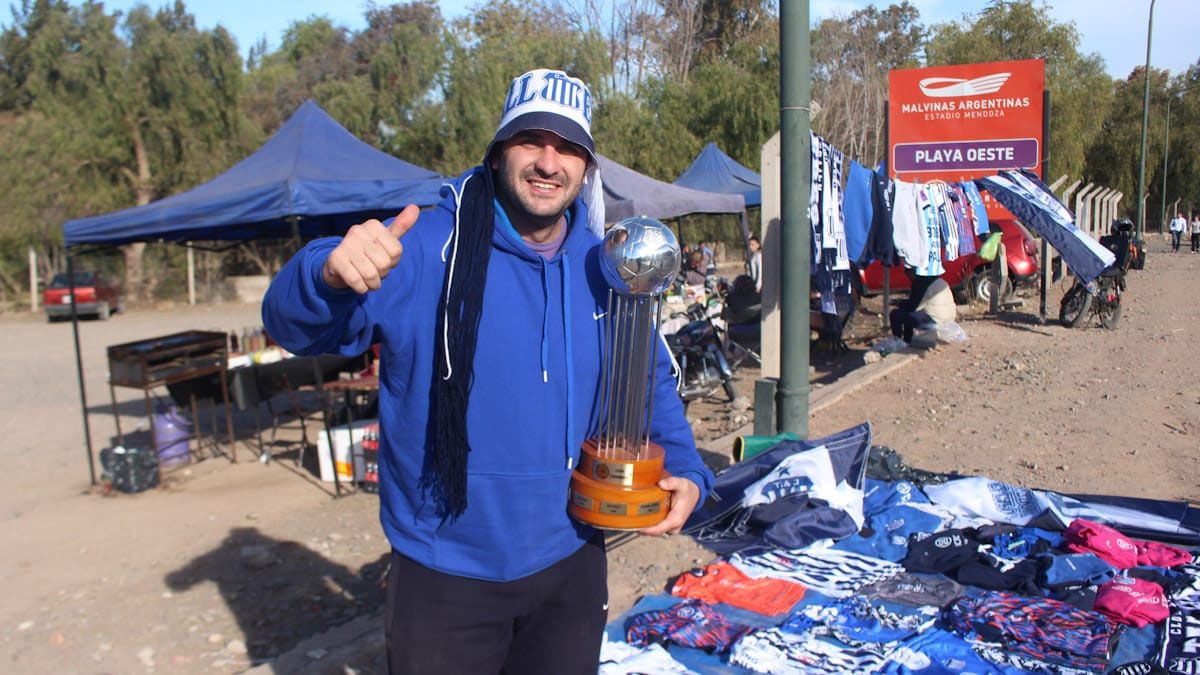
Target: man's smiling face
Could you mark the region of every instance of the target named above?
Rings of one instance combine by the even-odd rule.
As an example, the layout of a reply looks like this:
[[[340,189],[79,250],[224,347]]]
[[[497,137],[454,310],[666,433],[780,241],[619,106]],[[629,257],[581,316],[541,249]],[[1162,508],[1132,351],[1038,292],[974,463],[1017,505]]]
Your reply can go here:
[[[580,191],[587,168],[588,153],[585,148],[565,140],[553,132],[535,129],[522,131],[503,143],[493,157],[490,167],[497,172],[499,196],[517,230],[538,229],[552,225],[560,219]]]

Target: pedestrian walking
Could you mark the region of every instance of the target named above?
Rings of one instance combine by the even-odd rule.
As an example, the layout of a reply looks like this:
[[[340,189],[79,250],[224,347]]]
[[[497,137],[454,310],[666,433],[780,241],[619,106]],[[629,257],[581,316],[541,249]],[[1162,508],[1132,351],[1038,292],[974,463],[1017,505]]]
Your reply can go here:
[[[1172,241],[1172,252],[1179,252],[1182,235],[1188,226],[1186,218],[1182,214],[1178,214],[1170,221],[1169,228]]]
[[[1190,225],[1191,245],[1190,252],[1200,252],[1200,211],[1194,214]]]

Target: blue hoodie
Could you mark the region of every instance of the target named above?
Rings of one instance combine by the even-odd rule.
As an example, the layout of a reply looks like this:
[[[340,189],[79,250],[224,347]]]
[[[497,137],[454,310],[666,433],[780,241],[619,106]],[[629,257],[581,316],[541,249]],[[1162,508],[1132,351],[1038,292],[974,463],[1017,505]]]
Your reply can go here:
[[[424,213],[402,239],[403,257],[377,290],[361,295],[324,284],[321,268],[340,238],[316,239],[294,256],[274,279],[263,301],[264,326],[275,340],[295,354],[358,354],[380,342],[381,524],[394,550],[440,572],[490,581],[509,581],[543,570],[575,552],[594,532],[567,516],[569,480],[584,441],[598,431],[598,397],[608,288],[599,269],[599,240],[587,230],[585,206],[577,199],[572,207],[571,226],[560,251],[549,261],[527,248],[498,207],[468,409],[468,507],[461,517],[453,521],[440,519],[429,487],[422,484],[422,471],[432,439],[426,437],[439,301],[460,194],[467,180],[482,180],[478,166],[445,188],[442,204]],[[660,344],[657,362],[651,438],[666,449],[665,470],[698,484],[702,502],[714,478],[699,457],[672,378],[669,357]]]

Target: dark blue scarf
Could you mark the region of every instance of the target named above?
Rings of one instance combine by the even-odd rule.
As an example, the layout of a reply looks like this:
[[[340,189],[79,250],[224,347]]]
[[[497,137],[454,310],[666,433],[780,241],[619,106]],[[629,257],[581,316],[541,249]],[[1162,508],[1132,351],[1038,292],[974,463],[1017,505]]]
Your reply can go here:
[[[431,488],[440,517],[453,521],[467,508],[467,467],[470,442],[467,431],[467,407],[474,374],[473,368],[495,221],[494,177],[486,166],[465,182],[458,206],[457,223],[450,245],[437,316],[433,377],[430,393],[430,414],[427,435],[433,441],[426,454],[424,482]],[[447,351],[449,356],[449,373],[446,361]]]

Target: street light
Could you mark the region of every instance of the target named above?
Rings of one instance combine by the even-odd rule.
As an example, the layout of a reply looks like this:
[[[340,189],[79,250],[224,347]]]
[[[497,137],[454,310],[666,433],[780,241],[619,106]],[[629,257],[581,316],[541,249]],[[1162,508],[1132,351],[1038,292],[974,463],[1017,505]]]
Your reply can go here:
[[[1150,81],[1150,68],[1151,46],[1153,15],[1155,0],[1151,0],[1150,5],[1147,36],[1146,59],[1144,74],[1145,78],[1140,158],[1138,186],[1138,195],[1145,195],[1145,172],[1148,120]],[[1137,220],[1137,239],[1144,239],[1145,197],[1139,200]]]
[[[1194,88],[1199,85],[1194,84],[1190,86],[1185,87],[1174,93],[1168,92],[1166,112],[1166,125],[1164,141],[1164,155],[1162,187],[1161,202],[1160,229],[1166,221],[1166,190],[1169,150],[1170,108],[1175,94],[1182,94]]]

